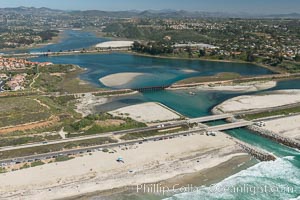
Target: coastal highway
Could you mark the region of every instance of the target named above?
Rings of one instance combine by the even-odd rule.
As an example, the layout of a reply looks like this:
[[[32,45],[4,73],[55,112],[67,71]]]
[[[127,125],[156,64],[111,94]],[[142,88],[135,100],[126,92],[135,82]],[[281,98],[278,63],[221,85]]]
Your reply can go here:
[[[58,144],[70,142],[74,142],[79,141],[93,139],[104,137],[108,137],[116,135],[122,135],[130,133],[137,133],[142,132],[155,131],[167,129],[181,126],[186,125],[188,125],[186,120],[183,120],[171,123],[166,123],[162,124],[159,126],[154,126],[142,128],[132,129],[117,131],[94,135],[88,136],[79,137],[63,139],[59,140],[50,141],[46,143],[40,143],[42,142],[37,143],[33,143],[24,145],[14,146],[0,147],[0,152],[12,150],[15,150],[27,148],[42,146]]]
[[[0,160],[0,166],[3,166],[11,164],[27,162],[33,162],[35,161],[48,159],[55,158],[59,156],[67,156],[83,154],[88,153],[95,151],[101,151],[104,149],[109,149],[118,147],[120,148],[124,147],[138,144],[142,144],[144,142],[153,142],[161,140],[170,139],[175,138],[173,137],[187,136],[191,134],[200,134],[205,132],[205,128],[201,128],[199,129],[189,130],[163,136],[160,136],[150,137],[146,139],[141,139],[125,142],[116,143],[100,145],[89,147],[77,149],[66,150],[64,151],[54,152],[42,154],[27,156],[2,160]]]
[[[15,146],[10,146],[2,147],[0,148],[0,152],[12,150],[16,150],[21,149],[35,147],[49,145],[59,144],[63,143],[80,141],[85,140],[94,139],[104,137],[110,137],[116,135],[122,135],[130,133],[135,133],[152,131],[156,131],[168,129],[186,125],[187,127],[189,123],[196,123],[212,121],[229,118],[233,116],[229,114],[224,114],[222,115],[216,115],[204,117],[195,118],[186,120],[179,120],[181,121],[163,123],[159,125],[155,126],[140,128],[125,130],[111,132],[100,134],[87,136],[71,138],[64,139],[58,140],[50,141],[46,143],[40,143],[42,142]]]
[[[171,134],[157,136],[144,139],[135,140],[126,142],[115,143],[81,148],[62,151],[48,153],[44,154],[40,154],[22,157],[18,158],[14,158],[2,160],[0,160],[0,165],[4,166],[5,165],[13,163],[30,162],[58,157],[59,156],[68,156],[87,153],[97,150],[100,150],[106,148],[112,148],[138,144],[149,141],[154,141],[174,138],[175,137],[184,136],[188,136],[189,134],[202,133],[213,130],[215,131],[231,129],[244,127],[252,124],[252,122],[242,121],[240,122],[230,123],[225,125],[209,127],[201,127],[196,129],[192,129],[187,131],[183,131]]]
[[[247,121],[242,120],[242,121],[237,122],[233,123],[231,123],[220,125],[208,127],[206,130],[209,131],[224,131],[232,129],[240,128],[248,126],[253,125],[253,122]]]

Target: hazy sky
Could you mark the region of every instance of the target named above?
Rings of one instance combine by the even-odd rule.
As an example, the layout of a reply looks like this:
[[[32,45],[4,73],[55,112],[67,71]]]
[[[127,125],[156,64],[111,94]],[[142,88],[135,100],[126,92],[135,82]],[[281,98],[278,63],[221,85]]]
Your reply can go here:
[[[283,13],[300,12],[300,0],[0,0],[0,7],[34,6],[35,7],[46,7],[67,10],[86,10],[90,9],[105,10],[131,10],[135,9],[139,10],[154,9],[156,10],[161,9],[168,9],[202,11],[212,11],[235,12],[233,13],[241,12],[269,14],[270,13]]]

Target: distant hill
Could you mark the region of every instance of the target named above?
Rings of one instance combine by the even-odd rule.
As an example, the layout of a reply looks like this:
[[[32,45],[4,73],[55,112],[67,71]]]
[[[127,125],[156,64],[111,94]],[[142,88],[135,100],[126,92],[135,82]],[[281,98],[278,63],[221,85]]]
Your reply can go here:
[[[25,14],[23,15],[30,14],[42,15],[51,14],[63,14],[65,11],[58,10],[46,8],[44,7],[39,8],[31,7],[17,7],[15,8],[0,8],[0,13],[3,14],[10,13]]]
[[[296,19],[300,19],[300,13],[292,13],[288,14],[278,14],[265,16],[268,18],[283,18]]]
[[[113,17],[120,18],[140,17],[141,18],[145,17],[146,18],[283,18],[300,19],[300,13],[283,14],[263,15],[257,15],[246,13],[236,13],[214,12],[187,11],[183,10],[172,10],[168,9],[160,10],[151,10],[139,11],[135,10],[127,11],[104,11],[98,10],[76,11],[65,11],[53,9],[46,8],[44,7],[40,8],[28,7],[18,7],[16,8],[0,8],[0,13],[15,13],[43,15],[49,15],[54,14],[52,15],[64,14],[86,16]]]

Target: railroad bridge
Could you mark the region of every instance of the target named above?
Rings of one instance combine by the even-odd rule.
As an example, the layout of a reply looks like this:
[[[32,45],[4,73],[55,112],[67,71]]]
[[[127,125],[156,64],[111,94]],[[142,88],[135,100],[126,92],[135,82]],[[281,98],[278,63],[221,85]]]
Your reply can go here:
[[[170,87],[170,85],[167,85],[163,86],[153,86],[149,87],[137,88],[132,88],[132,90],[140,92],[150,92],[164,90],[169,87]]]

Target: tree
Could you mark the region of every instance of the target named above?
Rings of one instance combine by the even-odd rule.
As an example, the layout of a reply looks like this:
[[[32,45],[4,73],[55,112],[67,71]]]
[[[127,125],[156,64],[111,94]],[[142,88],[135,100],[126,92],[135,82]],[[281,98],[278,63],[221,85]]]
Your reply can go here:
[[[300,56],[298,52],[295,57],[295,61],[298,62],[300,62]]]
[[[187,47],[187,49],[186,49],[190,58],[191,56],[192,58],[193,54],[191,47]]]
[[[206,52],[205,49],[201,50],[203,49],[199,50],[199,57],[201,57],[206,56]]]
[[[255,60],[254,56],[252,52],[247,52],[247,56],[246,61],[250,62],[254,62]]]

